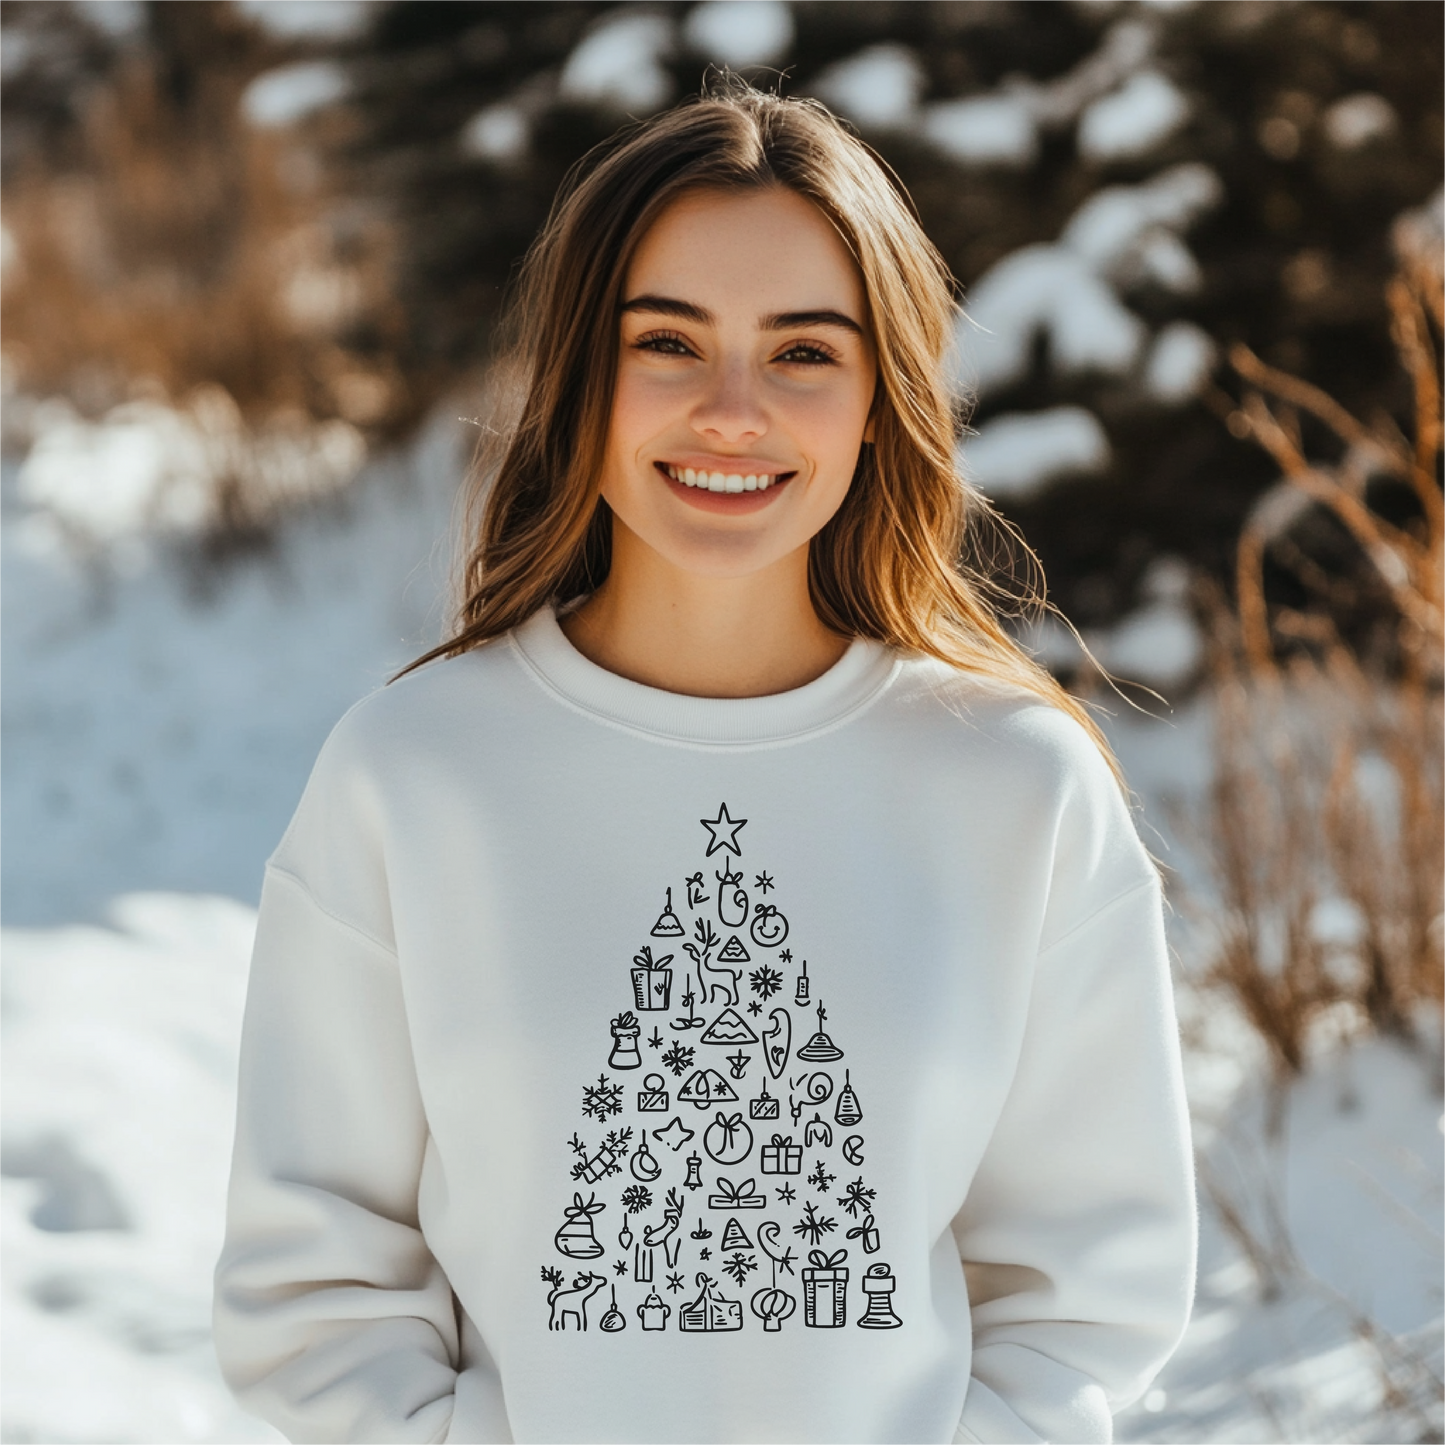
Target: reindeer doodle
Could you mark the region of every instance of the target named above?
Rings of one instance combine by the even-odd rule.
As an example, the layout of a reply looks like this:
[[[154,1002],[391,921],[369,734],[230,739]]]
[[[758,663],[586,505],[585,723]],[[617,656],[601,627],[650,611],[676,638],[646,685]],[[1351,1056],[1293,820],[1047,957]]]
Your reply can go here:
[[[570,1288],[564,1288],[562,1271],[557,1268],[543,1268],[541,1277],[552,1286],[548,1298],[551,1314],[549,1324],[551,1330],[565,1330],[568,1317],[572,1316],[576,1322],[576,1328],[582,1331],[587,1329],[586,1306],[588,1301],[608,1283],[606,1277],[589,1273],[578,1274]]]
[[[708,1004],[715,1002],[717,993],[721,991],[725,1003],[735,1006],[739,1003],[738,983],[742,970],[712,966],[711,954],[721,941],[708,919],[697,918],[694,930],[696,942],[683,945],[695,963],[699,986],[703,991],[703,1003]]]

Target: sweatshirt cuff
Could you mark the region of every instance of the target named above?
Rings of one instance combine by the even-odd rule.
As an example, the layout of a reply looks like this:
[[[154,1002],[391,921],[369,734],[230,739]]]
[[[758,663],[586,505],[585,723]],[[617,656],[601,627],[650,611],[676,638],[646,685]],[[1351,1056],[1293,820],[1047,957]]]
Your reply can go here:
[[[992,1445],[1032,1445],[1036,1442],[1051,1442],[1055,1445],[1110,1445],[1113,1435],[1113,1420],[1107,1396],[1098,1381],[1036,1349],[1010,1341],[995,1341],[974,1349],[971,1379],[956,1440]]]

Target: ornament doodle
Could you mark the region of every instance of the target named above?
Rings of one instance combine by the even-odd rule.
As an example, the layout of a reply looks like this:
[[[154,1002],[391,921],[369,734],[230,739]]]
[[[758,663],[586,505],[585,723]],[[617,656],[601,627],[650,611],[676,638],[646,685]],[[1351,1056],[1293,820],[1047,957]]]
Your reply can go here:
[[[869,1254],[876,1253],[881,1246],[880,1233],[876,1225],[873,1214],[867,1212],[860,1223],[846,1232],[846,1238],[859,1240],[865,1253]]]
[[[774,904],[759,903],[754,906],[754,914],[750,928],[750,934],[754,943],[760,947],[768,948],[780,946],[788,935],[789,922]]]
[[[699,820],[704,827],[708,829],[710,837],[705,856],[709,857],[720,848],[730,851],[737,857],[741,857],[741,850],[737,840],[737,832],[747,824],[747,819],[736,820],[730,817],[726,803],[720,805],[718,818],[712,820],[704,819]]]
[[[826,1011],[820,1001],[817,1007],[819,1026],[817,1031],[796,1053],[796,1058],[812,1062],[831,1062],[843,1057],[843,1051],[836,1046],[822,1026],[827,1016]]]
[[[695,1136],[695,1132],[687,1128],[679,1117],[674,1117],[664,1128],[652,1130],[653,1141],[666,1144],[674,1153],[678,1151]]]
[[[736,1053],[727,1057],[730,1075],[733,1079],[741,1081],[744,1077],[747,1066],[751,1060],[751,1056],[740,1050]]]
[[[549,1330],[565,1331],[569,1316],[575,1321],[575,1328],[582,1332],[587,1329],[586,1305],[608,1282],[605,1276],[585,1273],[576,1276],[570,1288],[564,1287],[561,1269],[543,1267],[540,1277],[552,1287],[546,1299],[550,1308]]]
[[[855,1167],[861,1164],[864,1159],[862,1149],[865,1141],[862,1135],[852,1134],[845,1139],[841,1146],[841,1151],[846,1162]]]
[[[673,909],[672,900],[672,891],[670,887],[666,891],[666,907],[650,931],[652,937],[680,937],[684,935],[684,928]]]
[[[615,1283],[611,1287],[611,1304],[599,1322],[599,1328],[603,1331],[609,1333],[618,1332],[626,1328],[626,1321],[616,1304]]]
[[[719,921],[727,928],[739,928],[745,925],[748,919],[749,898],[742,885],[744,875],[741,870],[734,872],[724,859],[723,871],[714,873],[719,885],[717,905]]]
[[[852,1127],[861,1122],[863,1116],[857,1095],[851,1085],[850,1071],[845,1071],[845,1084],[839,1095],[834,1116],[835,1122],[845,1127]]]
[[[591,1195],[584,1201],[579,1191],[572,1204],[564,1207],[564,1221],[554,1236],[554,1244],[558,1251],[568,1257],[581,1260],[599,1258],[605,1251],[596,1236],[594,1225],[596,1216],[605,1210],[605,1203]]]
[[[810,982],[807,971],[807,961],[803,960],[802,970],[797,979],[794,1003],[799,1008],[807,1006],[809,999],[809,992]],[[780,957],[785,963],[791,960],[791,953],[787,950],[783,950]]]
[[[833,1078],[825,1071],[818,1070],[806,1076],[801,1075],[789,1081],[791,1089],[798,1090],[800,1085],[804,1086],[802,1090],[803,1099],[806,1104],[819,1105],[826,1102],[832,1097],[834,1086]]]
[[[648,1136],[647,1131],[643,1129],[638,1147],[633,1153],[629,1165],[629,1169],[634,1178],[646,1184],[654,1181],[661,1175],[661,1165],[648,1147],[647,1140]]]
[[[704,1132],[703,1141],[705,1151],[716,1162],[723,1165],[733,1165],[742,1162],[749,1154],[753,1146],[753,1133],[740,1113],[726,1114],[720,1109]]]
[[[687,1174],[683,1184],[683,1188],[696,1189],[704,1187],[704,1182],[701,1177],[700,1170],[702,1161],[700,1156],[695,1153],[688,1156],[686,1162]]]
[[[664,1078],[661,1074],[651,1073],[644,1077],[642,1089],[638,1092],[637,1099],[638,1112],[655,1113],[659,1112],[666,1113],[669,1107],[669,1096]]]
[[[779,1117],[779,1100],[768,1093],[766,1080],[764,1080],[761,1094],[749,1103],[749,1118],[754,1121],[776,1121]]]

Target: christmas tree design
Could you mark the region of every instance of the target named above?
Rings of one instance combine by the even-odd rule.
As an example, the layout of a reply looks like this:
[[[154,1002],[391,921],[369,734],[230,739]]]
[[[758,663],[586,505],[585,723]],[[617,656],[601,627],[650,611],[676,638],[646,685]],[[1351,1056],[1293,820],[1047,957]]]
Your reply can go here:
[[[541,1277],[553,1290],[539,1296],[538,1328],[562,1329],[586,1312],[569,1300],[556,1256],[588,1261],[592,1268],[572,1285],[579,1297],[605,1280],[612,1291],[602,1331],[615,1334],[636,1318],[646,1331],[724,1332],[791,1328],[892,1328],[902,1323],[891,1305],[897,1284],[886,1263],[867,1261],[882,1248],[882,1193],[866,1165],[867,1088],[827,1010],[827,965],[805,960],[806,926],[788,916],[787,873],[750,859],[751,891],[743,865],[744,818],[734,818],[724,802],[684,853],[672,878],[657,879],[637,906],[634,952],[617,960],[610,1012],[596,1021],[596,1051],[578,1070],[575,1114],[563,1123],[551,1249]],[[674,953],[655,949],[666,938]]]

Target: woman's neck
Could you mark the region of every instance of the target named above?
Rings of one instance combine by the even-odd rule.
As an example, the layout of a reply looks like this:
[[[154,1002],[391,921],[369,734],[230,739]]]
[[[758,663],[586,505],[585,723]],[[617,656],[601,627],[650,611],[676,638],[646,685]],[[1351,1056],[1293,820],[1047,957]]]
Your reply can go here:
[[[807,580],[806,547],[757,572],[741,577],[706,576],[678,570],[614,521],[612,566],[607,581],[583,605],[562,619],[561,626],[571,644],[594,664],[635,682],[689,696],[739,698],[770,695],[806,685],[834,665],[848,648],[848,641],[824,627],[812,607]]]

